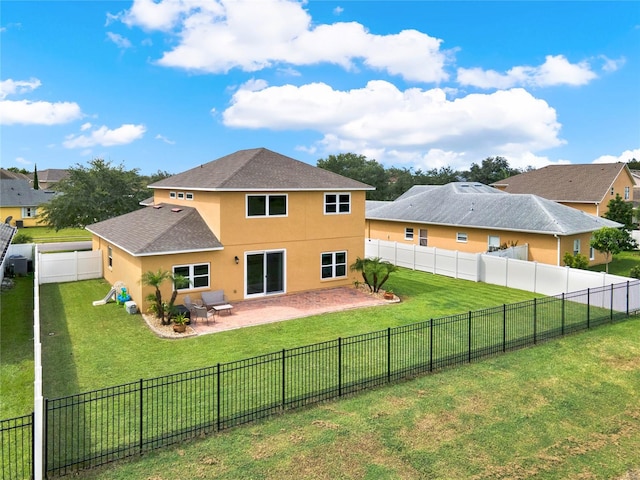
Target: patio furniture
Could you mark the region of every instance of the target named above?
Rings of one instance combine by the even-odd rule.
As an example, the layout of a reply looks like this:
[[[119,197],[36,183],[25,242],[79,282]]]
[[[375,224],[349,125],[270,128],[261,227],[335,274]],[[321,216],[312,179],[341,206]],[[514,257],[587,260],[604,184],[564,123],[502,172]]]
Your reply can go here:
[[[229,316],[233,307],[233,306],[229,304],[221,304],[219,305],[214,305],[212,306],[212,310],[214,313],[214,318],[215,318],[216,313],[219,317],[221,312],[226,311]]]
[[[204,304],[210,309],[216,306],[227,304],[223,290],[213,290],[215,291],[202,292],[201,296]]]
[[[191,321],[195,323],[198,319],[203,319],[208,323],[209,320],[207,308],[205,306],[201,306],[193,305],[192,310]]]

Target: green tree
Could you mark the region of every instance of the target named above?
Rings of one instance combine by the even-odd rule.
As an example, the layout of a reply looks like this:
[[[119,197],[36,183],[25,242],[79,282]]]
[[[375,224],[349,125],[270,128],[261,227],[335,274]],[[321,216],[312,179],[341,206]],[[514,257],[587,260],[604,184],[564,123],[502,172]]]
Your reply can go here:
[[[608,274],[608,266],[613,255],[622,252],[620,251],[630,250],[637,247],[637,243],[635,241],[626,230],[610,227],[604,227],[592,233],[593,234],[590,243],[591,247],[600,252],[605,254],[606,264],[605,270]]]
[[[442,167],[439,169],[432,169],[424,173],[420,170],[416,171],[415,178],[415,184],[426,185],[426,184],[437,185],[443,185],[460,180],[461,174],[450,167]]]
[[[389,279],[390,274],[398,270],[398,267],[387,261],[383,261],[381,258],[377,257],[369,259],[361,259],[359,256],[356,261],[350,266],[350,270],[360,272],[363,278],[364,282],[372,292],[377,293],[385,282]]]
[[[640,170],[640,161],[639,161],[634,158],[633,158],[627,161],[627,167],[631,170]]]
[[[467,181],[478,182],[488,185],[511,176],[521,173],[518,169],[513,169],[510,167],[507,159],[500,156],[490,157],[483,160],[481,165],[473,163],[469,171],[465,172],[463,174]]]
[[[46,223],[57,230],[64,228],[83,228],[90,224],[118,216],[138,209],[140,201],[150,195],[142,179],[138,174],[138,169],[125,170],[123,165],[113,166],[108,162],[101,159],[90,160],[88,167],[78,165],[69,169],[69,176],[58,183],[56,187],[59,193],[49,202],[42,206],[43,216],[42,223]]]
[[[19,173],[24,175],[28,175],[30,172],[27,170],[23,168],[14,167],[10,167],[6,170],[13,172],[14,173]]]
[[[618,194],[616,194],[615,198],[610,200],[607,206],[608,210],[604,215],[605,218],[623,224],[626,230],[633,230],[633,203],[624,201],[622,197]]]
[[[387,175],[384,167],[375,160],[368,160],[366,156],[352,153],[345,153],[337,155],[330,155],[325,159],[319,159],[317,162],[317,167],[330,171],[375,187],[376,191],[367,191],[366,198],[369,200],[386,200]]]
[[[39,185],[37,169],[37,165],[34,165],[33,187],[34,190],[39,190]]]

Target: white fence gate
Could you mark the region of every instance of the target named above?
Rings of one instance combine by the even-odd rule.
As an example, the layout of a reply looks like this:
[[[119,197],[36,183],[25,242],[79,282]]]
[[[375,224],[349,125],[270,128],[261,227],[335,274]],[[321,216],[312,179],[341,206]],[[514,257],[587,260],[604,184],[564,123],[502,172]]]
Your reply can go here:
[[[636,280],[630,278],[573,268],[556,266],[486,254],[475,254],[442,249],[433,247],[426,247],[374,239],[366,239],[365,244],[365,257],[379,257],[396,265],[413,269],[456,278],[499,285],[549,295],[555,295]]]
[[[99,250],[95,251],[81,251],[54,253],[38,253],[38,275],[40,284],[65,282],[92,279],[101,278],[103,274],[102,267],[102,252]]]

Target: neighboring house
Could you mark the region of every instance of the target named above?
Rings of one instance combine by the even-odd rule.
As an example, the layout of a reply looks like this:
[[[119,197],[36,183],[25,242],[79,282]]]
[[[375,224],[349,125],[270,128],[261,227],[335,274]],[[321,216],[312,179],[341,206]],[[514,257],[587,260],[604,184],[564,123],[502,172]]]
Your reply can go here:
[[[104,276],[113,286],[118,280],[125,283],[131,296],[139,305],[153,289],[140,285],[142,273],[163,270],[188,277],[191,285],[179,290],[178,303],[188,294],[197,299],[200,292],[222,289],[229,301],[347,285],[353,282],[348,266],[364,254],[365,193],[373,187],[262,148],[240,151],[159,181],[149,186],[154,192],[153,205],[86,227],[93,235],[93,249],[103,251]],[[168,299],[172,285],[165,285],[163,291]]]
[[[603,217],[608,210],[608,204],[618,193],[624,201],[632,201],[635,182],[630,170],[625,163],[603,163],[594,164],[551,165],[510,177],[492,184],[492,186],[508,193],[525,194],[533,194],[577,209],[593,215]]]
[[[2,178],[0,181],[0,221],[4,222],[11,217],[9,223],[19,228],[26,227],[36,226],[38,222],[39,207],[53,198],[54,193],[41,190],[34,190],[31,186],[28,180],[16,179],[8,179]]]
[[[367,202],[365,237],[473,253],[482,253],[498,249],[507,245],[528,245],[529,260],[552,265],[563,265],[563,258],[566,252],[586,255],[592,265],[606,262],[604,255],[589,248],[592,232],[605,226],[620,227],[618,223],[589,214],[534,195],[526,194],[508,194],[483,184],[472,182],[455,182],[440,186],[433,185],[415,186],[393,202]]]
[[[46,169],[42,171],[38,170],[38,183],[39,189],[44,190],[50,190],[55,191],[56,189],[55,185],[63,179],[68,178],[69,174],[68,170],[64,169]],[[32,172],[29,176],[32,183],[34,175]]]

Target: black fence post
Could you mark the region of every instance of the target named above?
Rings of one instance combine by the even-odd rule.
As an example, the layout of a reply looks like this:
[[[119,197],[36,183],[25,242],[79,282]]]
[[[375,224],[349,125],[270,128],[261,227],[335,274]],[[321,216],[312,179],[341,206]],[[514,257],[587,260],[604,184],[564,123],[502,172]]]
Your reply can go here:
[[[433,370],[433,343],[434,331],[433,318],[431,318],[430,321],[430,338],[429,345],[430,349],[429,358],[429,371],[432,372]]]
[[[43,440],[42,438],[43,446],[43,466],[42,470],[45,478],[48,478],[48,440],[49,436],[48,419],[48,412],[49,410],[48,405],[49,401],[48,398],[44,398],[43,427]]]
[[[562,299],[561,318],[561,332],[563,336],[565,333],[565,294],[563,291],[562,295]]]
[[[220,363],[218,363],[216,367],[216,380],[217,384],[216,388],[217,392],[216,403],[216,430],[219,431],[221,430],[221,376]]]
[[[591,328],[590,327],[590,288],[587,288],[587,329]]]
[[[506,352],[506,304],[503,304],[503,353]]]
[[[613,322],[613,317],[614,297],[614,287],[612,283],[611,286],[611,290],[610,297],[611,295],[610,302],[610,322]]]
[[[628,318],[629,314],[629,297],[630,283],[628,280],[626,283],[626,315]]]
[[[143,400],[143,380],[142,377],[139,381],[139,412],[140,416],[139,421],[139,428],[140,432],[139,439],[139,449],[141,455],[143,452],[143,442],[144,436],[143,432],[144,424],[143,405],[144,407]]]
[[[340,336],[338,339],[338,395],[342,397],[342,339]]]
[[[468,316],[468,361],[470,364],[471,360],[472,340],[472,311],[469,311]]]
[[[533,311],[533,330],[534,344],[538,343],[537,342],[537,300],[535,297],[533,300],[534,313]]]
[[[282,378],[281,401],[281,406],[282,410],[284,410],[286,401],[286,367],[285,363],[286,353],[286,349],[282,349]]]
[[[388,327],[387,332],[387,382],[391,382],[391,329],[392,328]]]

